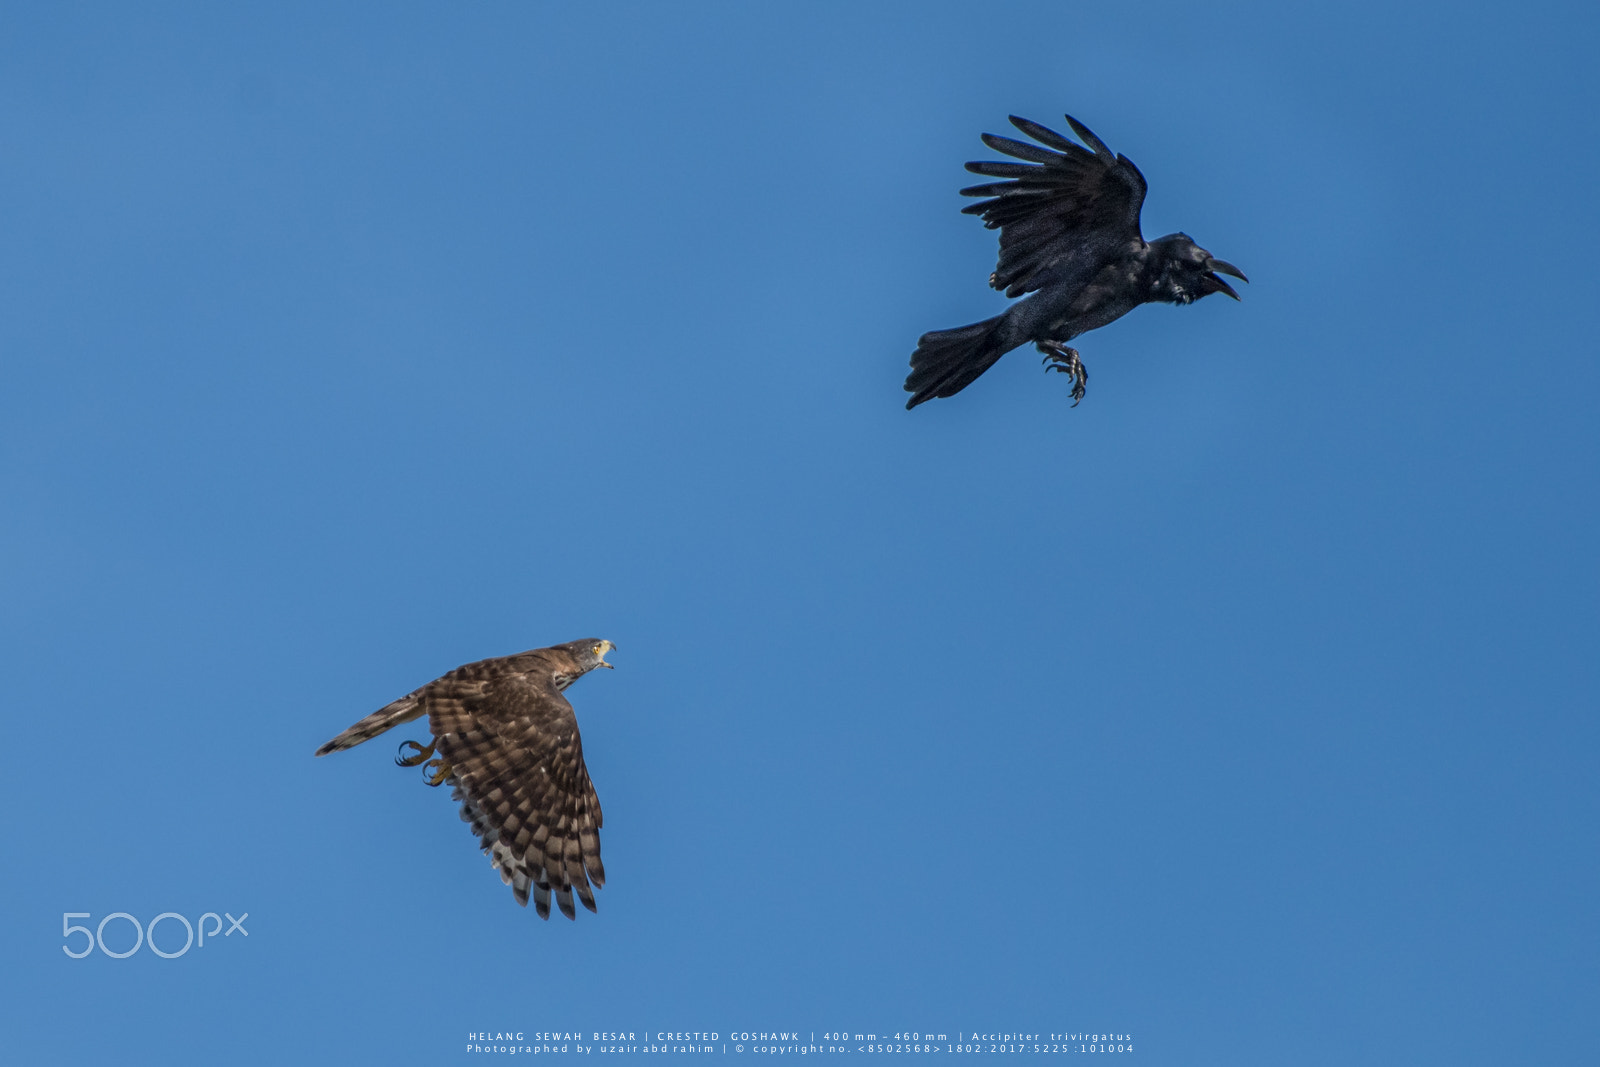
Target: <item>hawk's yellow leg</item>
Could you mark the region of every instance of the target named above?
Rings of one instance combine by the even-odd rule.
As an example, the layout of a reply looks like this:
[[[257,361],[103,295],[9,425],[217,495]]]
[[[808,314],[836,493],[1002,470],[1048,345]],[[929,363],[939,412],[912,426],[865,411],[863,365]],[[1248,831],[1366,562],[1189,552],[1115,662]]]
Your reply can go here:
[[[425,766],[425,781],[427,785],[436,787],[442,784],[453,775],[453,767],[442,758],[430,760]]]
[[[437,740],[435,739],[425,747],[414,741],[405,741],[401,743],[399,750],[403,751],[408,745],[413,751],[412,755],[405,757],[397,756],[395,761],[398,766],[406,767],[419,765],[434,756]]]
[[[437,742],[436,738],[426,746],[414,741],[403,741],[399,749],[403,752],[408,745],[412,750],[412,754],[405,757],[396,756],[396,765],[407,767],[423,765],[425,784],[436,787],[444,783],[453,773],[453,768],[442,758],[434,758]]]

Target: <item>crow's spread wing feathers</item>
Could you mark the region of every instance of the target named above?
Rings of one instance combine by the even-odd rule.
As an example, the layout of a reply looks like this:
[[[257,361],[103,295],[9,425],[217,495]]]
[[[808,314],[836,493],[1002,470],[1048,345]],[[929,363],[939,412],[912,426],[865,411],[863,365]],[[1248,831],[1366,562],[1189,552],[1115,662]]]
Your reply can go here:
[[[1139,217],[1147,186],[1142,174],[1128,158],[1115,154],[1089,130],[1070,116],[1065,119],[1088,148],[1028,119],[1009,117],[1014,126],[1047,148],[1005,137],[983,134],[984,143],[997,151],[1028,162],[967,162],[966,170],[989,177],[1010,179],[961,189],[962,195],[989,198],[962,210],[981,217],[989,228],[1000,228],[1000,254],[990,285],[1012,297],[1043,288],[1069,263],[1097,261],[1128,240],[1142,240]]]

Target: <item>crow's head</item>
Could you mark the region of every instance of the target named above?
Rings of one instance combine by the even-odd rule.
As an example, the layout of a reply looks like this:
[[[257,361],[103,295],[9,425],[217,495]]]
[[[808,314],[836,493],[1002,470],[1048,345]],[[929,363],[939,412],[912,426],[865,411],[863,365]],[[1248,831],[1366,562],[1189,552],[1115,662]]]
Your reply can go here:
[[[1213,256],[1194,242],[1189,236],[1180,232],[1162,237],[1150,243],[1151,259],[1155,272],[1148,300],[1187,304],[1212,293],[1225,293],[1236,300],[1240,297],[1218,274],[1226,274],[1244,281],[1249,281],[1238,268]]]

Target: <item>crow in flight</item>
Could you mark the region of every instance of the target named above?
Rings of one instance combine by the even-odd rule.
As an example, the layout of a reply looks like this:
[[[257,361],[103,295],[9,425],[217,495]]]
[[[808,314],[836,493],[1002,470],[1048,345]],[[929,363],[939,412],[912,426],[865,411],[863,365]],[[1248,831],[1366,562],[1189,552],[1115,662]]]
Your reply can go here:
[[[1088,149],[1037,123],[1011,115],[1011,123],[1046,148],[1002,136],[981,135],[991,149],[1028,162],[968,162],[967,171],[1006,180],[961,189],[961,195],[988,198],[962,210],[982,217],[987,227],[1000,229],[1000,255],[989,285],[1011,297],[1033,293],[994,318],[955,329],[930,332],[920,337],[905,385],[908,409],[932,398],[954,396],[1010,350],[1032,341],[1045,356],[1046,367],[1072,375],[1074,406],[1085,395],[1087,375],[1078,353],[1064,342],[1105,325],[1145,302],[1186,304],[1218,291],[1240,299],[1218,273],[1248,281],[1238,268],[1209,254],[1181,231],[1146,243],[1138,223],[1147,185],[1137,167],[1124,156],[1114,154],[1087,127],[1068,115],[1066,121]]]

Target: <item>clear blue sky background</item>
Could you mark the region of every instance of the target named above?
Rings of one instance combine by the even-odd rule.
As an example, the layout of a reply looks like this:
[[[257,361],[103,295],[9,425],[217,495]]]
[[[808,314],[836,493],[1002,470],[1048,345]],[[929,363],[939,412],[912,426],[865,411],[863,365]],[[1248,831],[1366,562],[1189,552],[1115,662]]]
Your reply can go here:
[[[1585,5],[1014,4],[516,5],[9,6],[0,18],[0,613],[7,730],[0,1025],[14,1062],[457,1062],[469,1030],[524,1029],[1127,1031],[1143,1064],[1580,1063],[1600,1040],[1595,787],[1600,616],[1595,260],[1599,22]],[[1070,110],[1146,173],[1145,234],[1183,229],[1251,275],[1242,301],[1144,309],[1081,342],[1093,382],[1081,407],[1022,350],[956,398],[902,411],[905,362],[918,334],[995,314],[993,234],[960,213],[963,164],[1013,111],[1052,124]],[[571,690],[607,818],[601,914],[545,923],[513,905],[446,797],[390,763],[399,735],[320,761],[311,750],[358,717],[462,662],[595,634],[618,642],[617,668]],[[60,914],[249,912],[248,931],[175,960],[63,956]]]

